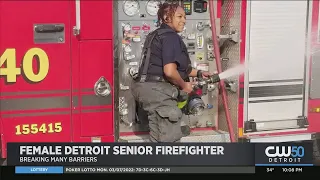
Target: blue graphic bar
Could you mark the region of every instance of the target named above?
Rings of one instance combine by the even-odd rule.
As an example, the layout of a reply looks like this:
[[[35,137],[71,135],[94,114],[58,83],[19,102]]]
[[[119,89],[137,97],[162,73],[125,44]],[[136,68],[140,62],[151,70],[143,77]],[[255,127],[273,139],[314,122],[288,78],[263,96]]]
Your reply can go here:
[[[64,170],[62,166],[19,166],[15,167],[15,173],[18,174],[63,174],[63,170]]]
[[[255,164],[255,166],[315,166],[312,164]]]

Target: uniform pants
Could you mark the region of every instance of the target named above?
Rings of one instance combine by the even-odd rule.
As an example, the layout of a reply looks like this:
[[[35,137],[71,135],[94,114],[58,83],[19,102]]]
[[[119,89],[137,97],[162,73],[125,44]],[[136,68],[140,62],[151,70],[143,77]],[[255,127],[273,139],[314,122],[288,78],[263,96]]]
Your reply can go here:
[[[138,82],[133,82],[131,90],[133,95],[138,102],[140,107],[145,110],[148,114],[149,125],[150,133],[150,142],[179,142],[182,137],[181,127],[181,123],[183,115],[182,111],[177,107],[177,103],[179,92],[177,88],[166,82],[146,82],[142,83]]]

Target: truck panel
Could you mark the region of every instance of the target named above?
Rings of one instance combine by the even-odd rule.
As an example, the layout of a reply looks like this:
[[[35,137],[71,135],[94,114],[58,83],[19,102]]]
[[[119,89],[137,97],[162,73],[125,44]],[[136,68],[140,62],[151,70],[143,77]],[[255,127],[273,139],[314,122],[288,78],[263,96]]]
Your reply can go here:
[[[79,34],[72,36],[72,88],[73,97],[72,95],[73,109],[72,113],[73,135],[73,141],[80,142],[107,142],[114,141],[114,109],[113,105],[114,99],[114,95],[113,46],[113,30],[112,26],[113,14],[113,1],[80,1],[80,9],[77,2],[72,2],[72,6],[71,13],[73,26],[79,25],[76,20],[80,18],[80,29]],[[106,92],[106,87],[111,88],[107,91],[108,95],[102,96],[99,92]]]
[[[247,113],[247,110],[242,111],[245,105],[243,104],[242,99],[246,91],[242,89],[244,86],[244,76],[240,76],[239,93],[238,130],[239,130],[238,137],[240,138],[245,137],[249,138],[251,142],[263,142],[290,141],[309,140],[313,138],[312,133],[320,133],[320,125],[318,120],[320,117],[320,113],[316,111],[320,106],[320,101],[316,98],[312,98],[312,83],[317,83],[316,79],[312,78],[312,69],[315,69],[313,61],[317,59],[315,57],[320,47],[318,40],[319,28],[318,24],[319,14],[319,2],[315,1],[308,1],[308,14],[307,19],[308,29],[306,34],[308,39],[307,43],[305,47],[309,46],[306,50],[305,74],[304,79],[305,89],[303,89],[303,93],[305,106],[303,106],[299,112],[303,112],[307,119],[309,126],[303,126],[307,128],[295,129],[291,129],[288,125],[286,129],[284,123],[282,123],[282,127],[278,125],[283,121],[278,121],[278,123],[272,123],[274,127],[281,129],[279,130],[275,130],[250,132],[246,132],[246,122],[248,122],[247,116],[243,116],[243,114]],[[240,58],[242,63],[244,63],[248,54],[247,48],[251,40],[247,37],[250,31],[246,26],[246,24],[250,23],[250,8],[249,10],[251,2],[247,1],[242,3],[242,14],[241,20],[242,24],[241,33],[241,39],[247,39],[241,42]],[[293,37],[291,41],[297,41]],[[277,21],[276,17],[273,21]],[[291,125],[295,125],[294,121]],[[286,44],[282,47],[287,47]],[[290,7],[293,4],[289,4]]]
[[[68,90],[70,85],[70,80],[66,76],[70,77],[70,16],[69,14],[70,2],[52,2],[48,3],[40,2],[36,2],[5,1],[0,3],[2,4],[1,20],[2,26],[7,28],[1,28],[1,52],[3,59],[5,54],[10,58],[7,62],[14,60],[16,70],[12,69],[9,69],[10,73],[15,73],[15,71],[20,71],[20,72],[15,79],[15,76],[10,76],[8,82],[6,82],[4,77],[1,78],[1,92],[11,92],[39,91]],[[38,37],[34,29],[36,25],[40,26],[50,24],[60,24],[65,27],[61,36],[62,37],[56,37],[49,33],[42,37]],[[61,8],[58,14],[52,9],[52,5]],[[16,14],[23,14],[26,16],[19,16]],[[36,39],[39,43],[35,43]],[[37,55],[39,58],[33,57]],[[4,69],[0,70],[4,73]],[[33,70],[34,74],[30,72]]]
[[[81,118],[80,116],[81,128],[81,137],[92,136],[96,136],[113,135],[113,110],[112,105],[113,100],[111,95],[104,97],[97,96],[94,91],[94,85],[101,77],[105,77],[107,82],[113,87],[113,65],[112,67],[113,57],[112,49],[113,45],[111,40],[93,40],[91,41],[86,41],[80,42],[80,87],[80,97],[79,95],[80,108]]]
[[[307,36],[309,23],[309,9],[307,1],[298,1],[293,3],[264,1],[266,2],[251,2],[248,11],[247,27],[246,54],[246,65],[248,69],[245,76],[245,117],[246,121],[255,121],[257,131],[264,131],[299,128],[300,126],[297,122],[297,120],[306,116],[305,109],[307,103],[305,95],[305,90],[308,85],[305,77],[308,72],[305,67],[309,57],[306,55],[309,50],[307,45],[310,41]],[[294,41],[296,43],[287,43]]]
[[[70,19],[70,1],[52,1],[48,2],[36,1],[30,1],[26,2],[18,1],[1,1],[1,7],[0,26],[5,28],[0,28],[0,45],[1,67],[0,72],[1,76],[0,83],[0,116],[2,124],[2,145],[4,145],[2,154],[5,158],[5,146],[6,142],[54,141],[67,142],[71,142],[71,93],[70,88],[71,82],[70,78],[71,74],[70,37],[71,32]],[[59,12],[58,14],[55,7],[59,7]]]
[[[80,36],[81,40],[95,39],[112,39],[113,35],[112,24],[107,21],[114,19],[112,18],[113,14],[113,1],[80,1],[80,9],[81,25],[81,29]]]
[[[308,110],[309,130],[311,132],[320,132],[320,112],[316,110],[320,108],[320,96],[318,95],[319,91],[317,88],[320,87],[320,83],[319,78],[320,76],[316,76],[314,75],[319,73],[319,68],[320,55],[319,51],[320,47],[320,26],[319,15],[320,11],[319,10],[319,5],[320,7],[319,1],[312,1],[312,25],[311,32],[312,30],[311,37],[312,41],[311,54],[311,62],[312,60],[310,71],[310,96]]]

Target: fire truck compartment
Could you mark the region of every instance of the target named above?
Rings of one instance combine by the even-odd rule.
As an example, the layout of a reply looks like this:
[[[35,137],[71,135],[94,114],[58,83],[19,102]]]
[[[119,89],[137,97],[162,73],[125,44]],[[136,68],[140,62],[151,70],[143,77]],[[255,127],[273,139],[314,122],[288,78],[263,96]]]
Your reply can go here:
[[[1,156],[5,157],[7,142],[56,142],[57,140],[61,142],[68,142],[72,141],[71,106],[71,43],[70,5],[69,1],[52,1],[48,2],[40,1],[0,1],[0,48],[1,70],[0,92],[1,150]],[[55,7],[59,7],[59,14]]]
[[[245,110],[245,120],[256,123],[256,130],[261,131],[300,128],[298,121],[305,120],[308,95],[305,91],[308,85],[307,75],[309,72],[305,65],[310,57],[308,54],[310,41],[309,36],[309,3],[306,1],[285,2],[287,1],[250,1],[247,11],[247,28],[246,65],[248,69],[245,76]]]
[[[113,86],[113,66],[109,66],[111,65],[113,57],[112,49],[113,45],[111,40],[94,40],[90,41],[84,41],[80,42],[79,52],[80,56],[80,81],[79,79],[80,87],[80,91],[78,95],[78,101],[80,117],[79,122],[74,119],[74,123],[80,122],[81,131],[80,136],[83,137],[91,137],[100,136],[113,135],[113,99],[111,86]],[[103,95],[104,91],[109,94]],[[109,86],[109,88],[102,86]],[[107,126],[102,126],[104,124]]]

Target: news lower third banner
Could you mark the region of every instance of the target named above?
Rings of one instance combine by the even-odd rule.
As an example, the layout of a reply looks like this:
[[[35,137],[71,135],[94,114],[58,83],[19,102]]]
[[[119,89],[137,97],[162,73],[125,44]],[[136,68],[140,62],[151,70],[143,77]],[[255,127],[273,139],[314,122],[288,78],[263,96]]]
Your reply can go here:
[[[224,166],[311,166],[313,153],[312,142],[308,143],[277,143],[273,144],[267,143],[260,143],[256,144],[252,143],[98,143],[7,143],[7,164],[10,166],[84,166],[88,167],[107,166],[150,167],[148,166],[171,167],[190,166],[190,167],[203,166],[211,167]]]

